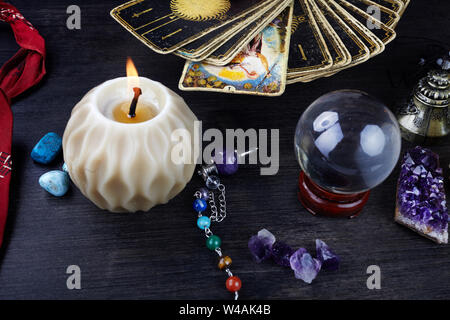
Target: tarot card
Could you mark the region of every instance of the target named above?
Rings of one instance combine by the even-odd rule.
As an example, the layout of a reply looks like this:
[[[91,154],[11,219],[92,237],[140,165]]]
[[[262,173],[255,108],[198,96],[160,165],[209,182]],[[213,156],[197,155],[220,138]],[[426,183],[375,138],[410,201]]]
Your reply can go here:
[[[110,15],[130,32],[150,48],[159,53],[165,54],[170,53],[183,46],[227,24],[231,23],[244,16],[251,11],[258,9],[264,10],[273,0],[241,0],[237,1],[225,0],[172,0],[168,1],[152,0],[133,0],[113,9]]]
[[[314,0],[307,0],[312,12],[315,19],[319,27],[328,48],[333,61],[333,65],[330,69],[340,68],[347,65],[351,62],[351,57],[349,52],[342,41],[323,14],[321,10],[317,6]]]
[[[375,3],[399,14],[402,12],[404,5],[402,1],[400,0],[373,0],[371,1]]]
[[[369,50],[370,54],[370,58],[384,51],[385,47],[384,43],[371,31],[363,24],[357,20],[344,9],[333,0],[321,0],[320,2],[328,5],[330,9],[336,13],[358,37],[366,46]]]
[[[231,61],[239,52],[243,50],[245,46],[273,20],[289,5],[292,5],[292,0],[279,2],[281,4],[276,5],[273,10],[264,14],[263,16],[246,28],[240,31],[218,48],[209,54],[204,60],[204,62],[216,65],[225,65],[231,62]]]
[[[351,4],[347,1],[343,0],[334,0],[339,4],[351,15],[362,24],[367,26],[370,31],[382,41],[385,45],[395,39],[396,35],[395,31],[391,28],[378,20],[374,19],[371,15]]]
[[[383,42],[378,38],[366,27],[352,16],[340,6],[332,0],[318,0],[316,1],[320,8],[334,18],[329,20],[333,27],[345,42],[347,49],[352,48],[344,34],[347,33],[350,38],[356,42],[361,49],[362,54],[360,57],[354,50],[350,51],[354,54],[352,56],[355,60],[349,65],[345,67],[337,69],[330,68],[328,71],[320,72],[309,75],[304,75],[300,77],[294,75],[288,74],[287,84],[290,84],[298,82],[309,82],[321,77],[330,76],[349,67],[367,60],[367,54],[364,53],[364,48],[359,41],[361,41],[369,51],[369,58],[381,53],[385,47]],[[347,32],[341,33],[338,25]],[[336,23],[331,22],[335,19]],[[324,16],[328,19],[327,15]]]
[[[403,15],[404,12],[408,6],[410,2],[410,0],[399,0],[403,3],[403,7],[399,14],[402,15]]]
[[[286,81],[286,73],[293,7],[289,6],[260,33],[252,40],[246,48],[235,57],[231,63],[225,66],[217,66],[201,62],[197,63],[188,61],[185,65],[179,85],[180,90],[189,90],[214,91],[227,93],[248,94],[271,96],[279,96],[284,92]]]
[[[214,39],[220,39],[220,37],[224,32],[228,32],[234,29],[236,24],[244,24],[245,28],[245,22],[248,21],[249,17],[252,17],[252,13],[250,13],[245,16],[236,20],[230,27],[226,26],[215,30],[194,41],[189,43],[182,47],[177,50],[173,53],[183,58],[193,60],[201,55],[207,45],[208,46]]]
[[[240,18],[234,22],[217,29],[194,41],[187,44],[181,48],[177,49],[174,53],[179,56],[194,61],[198,61],[202,60],[236,33],[243,29],[245,30],[250,25],[254,23],[256,17],[258,22],[261,16],[273,15],[273,18],[277,16],[282,10],[279,10],[278,14],[271,13],[278,4],[284,2],[286,3],[285,8],[288,4],[286,0],[278,0],[271,2],[265,9],[268,11],[264,12],[261,10],[255,10]],[[265,27],[262,25],[260,31]],[[270,19],[266,24],[271,21]]]
[[[292,21],[292,33],[289,54],[288,71],[289,77],[302,76],[316,72],[327,70],[333,65],[333,61],[325,41],[315,20],[308,4],[305,0],[296,0],[294,3],[294,15]]]
[[[316,5],[321,11],[324,17],[335,31],[347,49],[350,55],[350,62],[343,66],[333,66],[330,70],[304,77],[297,80],[305,82],[332,75],[346,68],[359,64],[368,60],[370,56],[370,51],[364,43],[340,17],[322,0],[314,0]],[[292,78],[289,78],[290,82],[292,82]]]
[[[356,7],[362,11],[370,14],[374,18],[389,27],[393,27],[397,24],[401,17],[395,12],[370,0],[343,0],[343,2],[347,2],[352,5]],[[377,8],[378,10],[374,9]]]
[[[247,43],[243,44],[240,49],[242,50],[244,46],[254,38],[259,32],[263,30],[265,26],[281,13],[281,12],[290,2],[286,0],[276,0],[278,1],[273,1],[271,9],[267,11],[256,20],[254,20],[255,15],[251,13],[244,23],[239,24],[235,24],[230,28],[231,32],[226,32],[221,28],[212,32],[217,32],[220,34],[211,41],[207,42],[202,51],[198,51],[189,57],[183,53],[181,56],[192,61],[202,61],[209,57],[214,52],[227,43],[237,35],[240,34],[244,34],[248,36],[248,40]],[[188,47],[198,42],[202,42],[203,37],[185,46]],[[248,34],[258,28],[258,32],[254,32],[252,37]],[[231,60],[241,50],[237,50],[230,59]],[[183,47],[175,52],[176,54],[183,50]]]
[[[333,11],[327,3],[323,0],[314,0],[317,6],[321,11],[331,26],[335,31],[347,49],[351,57],[351,61],[348,66],[352,66],[366,61],[370,58],[370,51],[362,39],[360,39],[350,26],[345,23],[343,19],[340,18],[338,14]]]

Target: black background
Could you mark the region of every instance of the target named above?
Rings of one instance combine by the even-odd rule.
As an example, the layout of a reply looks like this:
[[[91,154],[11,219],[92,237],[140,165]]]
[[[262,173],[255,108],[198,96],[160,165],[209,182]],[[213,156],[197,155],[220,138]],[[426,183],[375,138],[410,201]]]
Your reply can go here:
[[[280,129],[280,170],[276,176],[259,176],[259,166],[243,166],[236,175],[223,179],[228,191],[229,218],[212,228],[223,240],[222,249],[233,258],[233,270],[243,280],[242,299],[365,299],[448,298],[450,284],[449,247],[437,245],[394,223],[393,219],[397,170],[383,184],[373,190],[369,201],[361,216],[353,220],[338,220],[313,217],[297,202],[296,193],[299,168],[293,150],[294,129],[300,115],[313,100],[328,91],[347,88],[364,90],[377,97],[394,110],[397,101],[407,96],[421,72],[418,64],[419,58],[433,56],[439,46],[449,47],[449,2],[436,0],[413,0],[397,28],[398,37],[381,55],[359,66],[311,83],[290,85],[282,97],[271,98],[198,92],[180,92],[177,87],[184,61],[180,58],[155,54],[129,34],[109,16],[109,11],[123,1],[12,1],[46,38],[48,54],[48,74],[43,82],[15,101],[13,151],[14,170],[9,214],[4,245],[0,252],[0,298],[67,299],[109,298],[142,299],[227,299],[232,296],[225,289],[225,275],[216,268],[217,257],[205,248],[204,237],[195,225],[196,216],[192,209],[192,194],[203,183],[195,176],[182,193],[168,204],[154,208],[149,213],[113,214],[96,209],[75,187],[63,198],[54,198],[39,187],[38,179],[45,171],[62,166],[62,160],[49,167],[34,164],[29,155],[34,144],[47,132],[54,131],[62,135],[71,110],[87,91],[106,80],[125,75],[125,58],[131,55],[142,75],[161,82],[182,95],[203,124],[204,128]],[[247,248],[248,238],[262,228],[267,228],[281,240],[293,246],[313,250],[316,237],[325,240],[343,258],[340,271],[332,273],[322,272],[311,286],[295,279],[292,271],[269,262],[259,265],[252,261]],[[4,62],[16,52],[17,48],[8,24],[0,24],[0,61]],[[73,264],[79,265],[82,272],[82,291],[66,289],[66,267]],[[66,8],[72,4],[80,5],[82,15],[82,30],[68,30],[66,26]],[[368,290],[366,286],[366,268],[373,264],[381,266],[382,290]],[[440,154],[446,178],[450,158],[449,139],[431,148]]]

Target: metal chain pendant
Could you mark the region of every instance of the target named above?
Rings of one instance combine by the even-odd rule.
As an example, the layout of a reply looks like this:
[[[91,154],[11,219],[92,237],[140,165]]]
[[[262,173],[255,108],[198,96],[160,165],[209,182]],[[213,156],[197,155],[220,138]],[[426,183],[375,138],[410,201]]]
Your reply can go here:
[[[230,268],[232,261],[229,256],[224,256],[221,248],[222,242],[221,238],[214,234],[211,229],[211,222],[221,223],[227,216],[226,193],[225,185],[221,183],[217,175],[223,171],[229,172],[238,170],[228,170],[227,165],[237,166],[237,157],[234,157],[236,162],[223,164],[218,167],[225,170],[218,169],[215,164],[203,165],[198,172],[205,182],[207,188],[202,188],[194,193],[195,198],[193,206],[198,215],[197,220],[197,226],[204,231],[206,239],[206,245],[208,249],[215,252],[219,257],[219,261],[218,265],[219,269],[225,271],[228,277],[226,281],[226,287],[230,292],[234,293],[234,300],[238,299],[242,283],[239,277],[233,275]],[[208,218],[205,214],[209,203],[210,213]]]

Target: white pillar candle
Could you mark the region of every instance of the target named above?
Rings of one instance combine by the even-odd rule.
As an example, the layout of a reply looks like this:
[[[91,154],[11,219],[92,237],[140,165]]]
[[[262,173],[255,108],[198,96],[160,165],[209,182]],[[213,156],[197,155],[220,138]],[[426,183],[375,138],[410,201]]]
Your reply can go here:
[[[195,145],[194,123],[197,119],[181,97],[160,83],[141,77],[134,79],[139,81],[139,87],[142,91],[136,111],[136,117],[127,123],[127,109],[133,97],[133,92],[129,87],[129,78],[124,77],[108,81],[91,90],[83,98],[74,108],[64,133],[63,140],[64,159],[71,179],[84,195],[99,207],[114,212],[125,212],[146,211],[158,204],[166,203],[180,192],[191,178],[195,168]],[[187,164],[172,160],[172,149],[177,145],[191,156]],[[184,129],[190,134],[191,140],[183,139],[176,141],[172,137],[172,133],[177,129]]]

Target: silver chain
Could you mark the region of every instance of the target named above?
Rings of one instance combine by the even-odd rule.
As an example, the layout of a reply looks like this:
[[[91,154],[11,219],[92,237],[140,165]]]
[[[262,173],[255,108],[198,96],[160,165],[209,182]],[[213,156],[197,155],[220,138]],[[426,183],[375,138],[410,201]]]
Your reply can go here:
[[[225,187],[223,184],[219,184],[218,189],[220,193],[218,196],[219,208],[217,208],[215,199],[214,192],[210,192],[209,206],[210,206],[211,213],[210,220],[218,223],[222,222],[226,217],[227,213],[226,208],[226,194]]]
[[[205,236],[208,238],[213,235],[213,232],[208,228],[203,229],[205,230]]]

